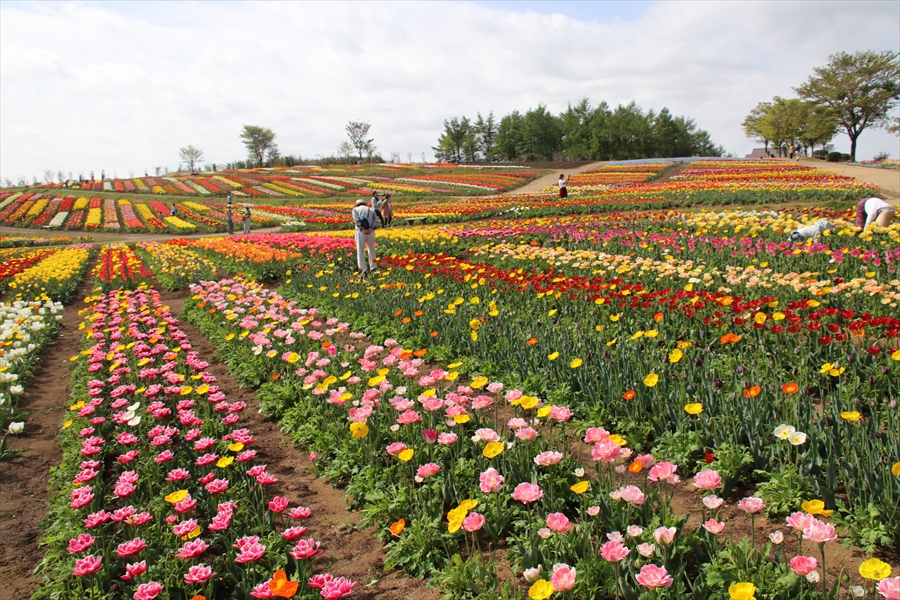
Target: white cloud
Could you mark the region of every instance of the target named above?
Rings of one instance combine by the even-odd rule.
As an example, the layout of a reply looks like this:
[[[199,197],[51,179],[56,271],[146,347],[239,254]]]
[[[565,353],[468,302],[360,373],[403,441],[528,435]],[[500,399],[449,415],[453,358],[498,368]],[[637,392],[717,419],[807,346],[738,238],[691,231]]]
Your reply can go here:
[[[428,158],[446,117],[492,111],[498,116],[545,102],[554,113],[585,97],[614,105],[635,100],[645,109],[667,107],[675,114],[690,116],[730,151],[743,155],[755,145],[744,137],[739,124],[753,106],[776,95],[786,96],[832,53],[843,50],[900,50],[900,4],[895,2],[809,3],[665,2],[649,5],[632,20],[603,16],[601,2],[595,20],[581,21],[559,14],[510,11],[507,4],[432,3],[299,3],[0,4],[0,174],[9,177],[39,175],[45,168],[125,174],[177,163],[177,147],[192,143],[203,147],[208,161],[224,162],[245,156],[238,135],[244,123],[275,129],[282,152],[309,156],[332,153],[343,138],[348,120],[369,119],[376,144],[384,155],[425,152]],[[859,141],[861,159],[880,151],[900,154],[898,137],[868,130]],[[835,145],[847,148],[843,137]]]

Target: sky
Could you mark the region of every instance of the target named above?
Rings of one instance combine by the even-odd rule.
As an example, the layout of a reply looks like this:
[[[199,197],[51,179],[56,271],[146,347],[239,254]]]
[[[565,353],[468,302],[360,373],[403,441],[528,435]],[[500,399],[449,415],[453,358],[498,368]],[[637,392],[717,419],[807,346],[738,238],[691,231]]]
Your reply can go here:
[[[239,136],[244,124],[268,127],[276,133],[280,152],[309,158],[332,155],[346,138],[345,126],[351,120],[371,123],[370,136],[385,159],[398,152],[403,161],[430,161],[445,118],[493,113],[498,117],[544,104],[555,114],[587,97],[594,106],[604,100],[612,107],[635,100],[644,110],[668,108],[674,114],[692,118],[729,152],[741,157],[760,145],[745,137],[740,124],[754,106],[775,96],[787,97],[835,52],[900,50],[900,2],[710,2],[148,2],[0,2],[0,178],[43,177],[45,170],[138,177],[159,167],[178,168],[178,149],[191,143],[205,150],[205,162],[224,163],[247,157]],[[880,151],[900,157],[900,137],[869,129],[860,138],[857,159],[869,159]],[[850,148],[845,134],[833,140],[839,152]]]

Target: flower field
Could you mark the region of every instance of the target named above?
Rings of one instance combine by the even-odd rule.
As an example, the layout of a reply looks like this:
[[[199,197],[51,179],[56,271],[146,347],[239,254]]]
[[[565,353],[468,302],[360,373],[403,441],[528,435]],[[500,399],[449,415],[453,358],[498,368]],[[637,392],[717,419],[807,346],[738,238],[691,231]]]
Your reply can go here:
[[[386,165],[318,166],[281,167],[207,173],[195,176],[180,175],[126,179],[117,179],[71,184],[70,189],[96,191],[159,194],[179,196],[224,196],[230,193],[242,198],[263,197],[279,197],[298,198],[360,193],[359,190],[376,189],[397,194],[463,194],[468,195],[493,193],[517,187],[537,176],[536,172],[518,168],[462,167],[443,164],[384,164]],[[61,187],[60,183],[42,187]]]
[[[225,398],[209,368],[213,357],[199,355],[154,287],[191,290],[182,315],[216,347],[215,354],[332,483],[385,543],[385,566],[430,579],[445,598],[711,599],[896,598],[900,592],[896,551],[900,544],[900,227],[857,229],[850,208],[680,212],[678,194],[708,195],[797,194],[802,187],[848,199],[867,188],[774,164],[693,163],[676,180],[623,185],[612,192],[589,192],[527,218],[509,219],[510,197],[489,197],[490,209],[465,200],[413,204],[448,223],[377,231],[379,270],[364,279],[355,274],[355,247],[349,231],[188,239],[102,246],[92,271],[95,286],[82,313],[83,351],[73,359],[72,393],[59,437],[64,459],[54,475],[39,598],[343,597],[357,585],[311,561],[321,550],[302,521],[309,512],[288,502],[254,452],[255,437],[245,424],[246,403]],[[5,250],[1,284],[22,300],[70,298],[91,258],[86,247]],[[818,241],[788,242],[789,231],[825,216],[836,226]],[[188,200],[179,215],[219,219],[221,204]],[[846,578],[842,541],[861,556]],[[28,213],[42,198],[29,198],[11,213]],[[640,215],[615,209],[624,205],[643,205]],[[484,218],[465,223],[467,207]]]
[[[626,184],[643,183],[657,177],[672,164],[667,162],[660,163],[614,164],[572,175],[568,180],[567,186],[568,190],[590,191],[602,191],[614,186]],[[558,186],[548,186],[543,191],[553,193],[557,192]]]

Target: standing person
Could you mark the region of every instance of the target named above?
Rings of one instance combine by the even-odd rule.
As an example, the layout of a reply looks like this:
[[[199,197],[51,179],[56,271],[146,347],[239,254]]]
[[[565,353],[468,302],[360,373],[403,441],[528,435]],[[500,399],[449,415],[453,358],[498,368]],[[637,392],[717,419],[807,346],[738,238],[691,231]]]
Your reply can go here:
[[[384,217],[385,227],[390,227],[392,222],[393,216],[393,208],[391,198],[391,193],[384,194],[385,195],[382,207],[382,212]]]
[[[565,174],[560,174],[558,183],[559,191],[559,198],[563,199],[567,198],[567,187],[568,177],[565,176]]]
[[[887,227],[895,214],[895,208],[881,199],[876,197],[871,197],[860,200],[857,205],[857,209],[855,225],[864,229],[873,223],[883,227]]]
[[[232,236],[234,228],[233,215],[233,210],[230,202],[227,207],[226,213],[227,233]]]
[[[376,214],[374,209],[367,206],[365,200],[358,199],[351,214],[356,229],[355,236],[358,272],[365,276],[376,268],[375,242]],[[364,247],[368,252],[368,270],[366,267],[365,252]]]
[[[170,216],[176,216],[177,212],[176,204],[172,203],[170,209]]]
[[[228,207],[231,207],[233,202],[233,199],[232,192],[229,192],[227,198],[227,203]]]
[[[371,199],[371,206],[374,210],[380,223],[382,227],[385,227],[385,221],[382,212],[383,200],[378,197],[377,191],[373,191],[373,195]]]
[[[244,234],[250,234],[251,211],[249,205],[245,207],[243,217]]]

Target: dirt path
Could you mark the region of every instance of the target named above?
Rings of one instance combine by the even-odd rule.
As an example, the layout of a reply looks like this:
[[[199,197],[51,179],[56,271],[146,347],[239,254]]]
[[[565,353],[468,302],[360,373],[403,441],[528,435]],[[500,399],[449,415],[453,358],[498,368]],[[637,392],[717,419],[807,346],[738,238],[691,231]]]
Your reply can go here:
[[[73,363],[69,359],[81,350],[81,337],[77,328],[81,320],[77,312],[84,307],[83,299],[91,290],[91,279],[85,278],[74,301],[63,312],[62,328],[56,341],[42,351],[42,361],[27,387],[19,407],[24,411],[33,413],[25,420],[25,432],[20,436],[16,447],[30,449],[13,459],[0,463],[0,595],[0,599],[18,600],[29,597],[36,588],[39,578],[32,573],[44,554],[37,545],[43,532],[37,527],[46,514],[48,496],[49,470],[61,461],[62,455],[57,445],[57,434],[66,410]]]
[[[305,522],[315,540],[321,541],[325,554],[316,559],[316,570],[330,570],[337,576],[347,577],[359,583],[352,596],[361,600],[437,600],[440,596],[427,588],[424,581],[405,576],[401,571],[383,572],[385,557],[381,542],[376,538],[374,529],[357,530],[361,516],[357,511],[348,511],[343,493],[312,473],[312,464],[280,429],[277,424],[262,415],[254,393],[240,385],[230,374],[225,364],[214,359],[215,345],[186,320],[179,316],[179,326],[188,337],[194,349],[210,363],[209,370],[217,379],[220,390],[232,401],[244,401],[249,405],[242,417],[242,426],[248,427],[258,440],[254,443],[259,463],[267,465],[267,471],[279,478],[278,493],[288,497],[292,504],[306,506],[312,510],[312,517]],[[175,292],[161,291],[161,299],[177,317],[190,293],[186,290]]]
[[[900,197],[900,170],[884,168],[866,167],[836,163],[832,163],[818,159],[804,159],[799,159],[800,163],[819,169],[831,171],[843,176],[850,176],[860,181],[877,185],[885,196],[892,200],[895,205]]]
[[[555,170],[554,173],[541,177],[521,187],[499,194],[499,196],[524,193],[539,192],[544,188],[548,186],[556,186],[559,178],[558,174]],[[574,175],[589,170],[598,168],[609,163],[611,161],[600,161],[581,166],[573,169],[560,171],[568,175]]]

